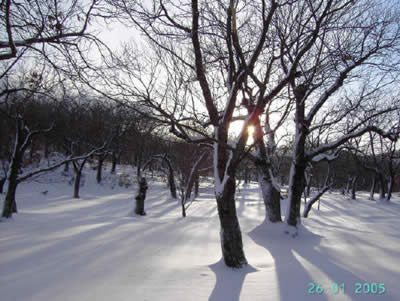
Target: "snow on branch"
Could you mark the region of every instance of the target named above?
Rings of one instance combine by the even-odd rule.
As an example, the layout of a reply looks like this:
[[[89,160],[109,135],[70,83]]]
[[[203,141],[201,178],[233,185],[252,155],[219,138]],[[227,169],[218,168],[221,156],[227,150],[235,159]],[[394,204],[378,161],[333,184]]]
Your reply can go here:
[[[325,144],[318,147],[312,151],[306,153],[306,157],[309,159],[312,159],[318,155],[319,155],[334,149],[340,146],[349,140],[353,138],[361,136],[366,133],[369,132],[375,132],[385,138],[387,138],[391,140],[396,140],[398,135],[398,133],[386,132],[375,126],[367,126],[362,129],[355,131],[343,136],[335,141],[330,143]]]
[[[105,145],[101,146],[101,147],[94,149],[88,153],[84,155],[78,156],[73,156],[75,157],[70,156],[66,159],[45,168],[40,168],[32,171],[27,174],[19,176],[17,180],[18,182],[19,183],[31,177],[41,173],[53,170],[66,163],[73,162],[83,159],[86,159],[99,152],[104,149]]]

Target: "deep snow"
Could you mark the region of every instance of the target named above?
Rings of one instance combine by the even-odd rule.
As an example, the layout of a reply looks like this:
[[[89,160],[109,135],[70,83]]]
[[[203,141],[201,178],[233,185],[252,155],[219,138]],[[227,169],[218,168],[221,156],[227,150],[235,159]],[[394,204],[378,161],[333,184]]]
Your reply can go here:
[[[304,219],[297,236],[286,234],[285,224],[273,225],[264,223],[264,207],[256,183],[237,190],[237,207],[242,230],[245,250],[249,265],[241,270],[228,269],[222,262],[219,241],[219,223],[211,183],[202,183],[201,196],[187,209],[187,218],[182,218],[179,203],[170,198],[166,184],[151,180],[145,207],[148,216],[128,217],[134,205],[135,186],[110,188],[111,179],[103,185],[95,184],[95,171],[86,168],[85,186],[81,188],[81,199],[72,199],[73,186],[58,180],[60,171],[55,172],[44,180],[22,183],[17,194],[19,213],[10,220],[0,222],[0,300],[5,301],[119,300],[176,301],[202,300],[223,301],[246,300],[250,301],[267,300],[400,300],[400,199],[396,192],[392,203],[368,202],[368,193],[359,193],[359,200],[353,201],[335,193],[322,196],[321,211],[312,210],[308,219]],[[381,294],[355,294],[356,283],[384,283],[385,292]],[[322,294],[309,294],[310,282],[321,285],[326,291]],[[345,284],[345,292],[334,295],[331,290],[332,283]],[[282,212],[287,208],[283,201]]]

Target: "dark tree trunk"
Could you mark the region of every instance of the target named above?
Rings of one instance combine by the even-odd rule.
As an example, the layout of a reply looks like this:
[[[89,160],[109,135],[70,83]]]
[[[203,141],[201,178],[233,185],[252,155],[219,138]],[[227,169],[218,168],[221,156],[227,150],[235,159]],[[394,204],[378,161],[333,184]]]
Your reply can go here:
[[[255,128],[255,134],[254,132],[257,157],[255,164],[258,178],[259,186],[261,190],[266,212],[266,219],[273,223],[282,221],[281,215],[280,200],[281,198],[280,191],[274,186],[273,181],[272,166],[271,162],[272,150],[268,153],[263,138],[264,134],[261,128],[260,119],[256,117],[254,126]],[[273,143],[273,134],[271,133],[269,137],[269,142]]]
[[[374,200],[374,194],[376,187],[377,180],[377,176],[375,174],[373,180],[371,187],[370,193],[369,200]]]
[[[68,172],[69,170],[69,162],[66,162],[64,165],[64,172]]]
[[[73,164],[74,169],[75,173],[74,193],[74,198],[79,198],[80,183],[82,175],[82,171],[84,167],[85,164],[89,158],[84,158],[80,164],[78,163],[80,162],[72,162]]]
[[[304,209],[303,216],[305,218],[307,218],[312,207],[314,203],[315,203],[320,200],[320,198],[325,192],[329,190],[329,187],[324,187],[323,189],[319,191],[319,193],[310,200],[306,205]],[[317,205],[319,206],[319,204]],[[318,208],[319,211],[319,207]]]
[[[226,266],[237,268],[247,264],[247,261],[243,249],[242,237],[238,219],[237,217],[234,197],[236,185],[235,178],[231,176],[223,188],[222,193],[216,196],[217,200],[217,205],[220,222],[220,234],[222,253]]]
[[[17,181],[9,180],[11,181],[6,182],[7,184],[7,190],[6,195],[4,201],[2,217],[9,218],[11,217],[13,213],[17,213],[17,207],[15,197],[17,186],[18,185]]]
[[[101,155],[100,157],[99,155],[97,169],[97,173],[96,177],[97,183],[101,183],[102,179],[102,170],[105,157]]]
[[[388,201],[392,200],[391,199],[393,188],[393,184],[394,180],[393,177],[390,177],[388,185],[388,189],[386,199]]]
[[[81,177],[82,172],[80,171],[76,171],[74,185],[74,193],[73,197],[75,198],[79,198],[80,183]]]
[[[184,198],[182,198],[181,201],[182,217],[186,217],[186,207]]]
[[[176,185],[175,180],[174,171],[171,163],[168,157],[164,155],[163,159],[166,163],[168,168],[168,185],[170,189],[171,197],[176,199],[177,197]]]
[[[350,176],[347,181],[346,190],[345,189],[346,194],[349,194],[350,193],[350,189],[352,181],[352,179]]]
[[[138,194],[135,199],[136,200],[136,204],[135,213],[138,215],[142,215],[142,216],[146,215],[144,208],[144,204],[146,196],[146,192],[148,188],[147,182],[145,178],[143,177],[142,177],[139,182],[139,189]]]
[[[24,141],[27,137],[24,127],[24,121],[18,118],[16,121],[16,132],[14,149],[11,160],[5,184],[7,189],[5,198],[4,200],[2,216],[6,218],[11,218],[12,214],[17,212],[17,206],[15,196],[18,183],[18,173],[22,165],[23,157],[25,152],[31,141]]]
[[[312,180],[312,174],[311,176],[310,174],[305,177],[306,185],[305,194],[305,198],[309,198],[310,197],[310,193]]]
[[[305,118],[305,108],[303,98],[305,94],[305,90],[299,87],[294,89],[294,93],[296,98],[296,109],[295,122],[296,126],[295,141],[293,156],[293,160],[291,166],[289,185],[289,196],[288,194],[289,206],[288,215],[286,218],[287,223],[292,226],[296,226],[300,221],[301,198],[305,187],[305,177],[304,173],[306,168],[307,162],[305,155],[305,144],[308,131]]]
[[[194,188],[195,197],[198,197],[199,195],[199,183],[200,181],[198,172],[197,174],[196,172]]]
[[[4,185],[6,180],[6,177],[2,178],[0,180],[0,193],[3,193],[4,189]]]
[[[236,180],[235,175],[235,166],[229,165],[232,161],[230,159],[232,154],[223,146],[215,142],[214,147],[214,159],[217,165],[214,165],[215,183],[215,193],[220,224],[220,235],[222,254],[225,263],[228,267],[239,268],[248,263],[247,262],[243,249],[242,236],[236,212],[235,199]],[[216,135],[217,141],[227,143],[228,135],[227,128],[223,126],[216,127]]]
[[[117,153],[115,152],[113,152],[112,155],[112,162],[111,173],[115,173],[116,171],[116,167],[118,159]]]
[[[330,189],[330,183],[331,171],[331,167],[329,161],[328,162],[328,170],[324,185],[324,187],[320,190],[319,190],[318,194],[311,199],[305,206],[303,214],[304,219],[305,218],[307,218],[312,207],[314,203],[316,203],[318,200],[318,210],[320,210],[320,199],[323,194]]]
[[[385,181],[383,175],[380,174],[378,177],[379,181],[379,188],[380,200],[386,199],[385,198]]]
[[[44,152],[44,157],[47,159],[49,155],[49,141],[47,140],[50,140],[46,137],[43,139],[45,139]]]
[[[247,166],[245,169],[244,179],[244,183],[247,184],[249,183],[249,172]]]
[[[359,175],[357,175],[352,178],[351,187],[351,198],[352,200],[356,200],[356,194],[357,186],[357,182],[359,178]]]

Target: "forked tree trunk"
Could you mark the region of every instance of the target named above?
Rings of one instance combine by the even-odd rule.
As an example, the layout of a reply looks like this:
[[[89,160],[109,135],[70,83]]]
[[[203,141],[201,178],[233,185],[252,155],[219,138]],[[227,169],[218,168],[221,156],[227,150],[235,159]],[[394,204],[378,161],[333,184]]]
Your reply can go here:
[[[266,219],[273,223],[282,221],[280,203],[281,197],[279,189],[275,186],[273,182],[274,180],[272,172],[272,166],[271,162],[272,150],[268,153],[263,138],[264,134],[261,128],[260,119],[256,117],[254,128],[255,126],[255,139],[257,158],[255,162],[257,173],[258,178],[259,186],[261,190],[266,212]],[[273,143],[273,133],[269,133],[269,143]]]
[[[82,176],[82,172],[83,168],[89,157],[86,158],[81,161],[80,165],[79,162],[72,162],[74,169],[75,175],[74,190],[74,194],[73,198],[79,198],[80,183]]]
[[[75,175],[74,187],[74,191],[73,198],[79,198],[80,183],[81,179],[82,172],[81,171],[77,171]]]

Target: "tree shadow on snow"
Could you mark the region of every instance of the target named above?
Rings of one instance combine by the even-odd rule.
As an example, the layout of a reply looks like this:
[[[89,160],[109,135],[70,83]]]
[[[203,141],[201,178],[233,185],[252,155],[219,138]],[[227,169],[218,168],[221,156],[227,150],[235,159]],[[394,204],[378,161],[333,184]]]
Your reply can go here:
[[[258,271],[250,265],[246,265],[246,266],[240,269],[233,269],[226,266],[222,258],[219,261],[209,266],[211,270],[215,273],[216,277],[216,283],[214,288],[208,300],[211,301],[220,301],[225,300],[234,301],[238,301],[240,297],[241,291],[246,275],[250,273]]]
[[[369,294],[355,294],[356,283],[372,282],[372,279],[363,279],[335,262],[335,259],[326,255],[333,250],[321,247],[320,242],[322,237],[311,232],[301,225],[297,236],[290,233],[285,233],[288,226],[284,224],[271,224],[263,223],[252,230],[249,234],[253,241],[264,248],[271,254],[274,259],[280,296],[280,300],[284,301],[301,300],[322,300],[335,299],[340,300],[344,297],[342,291],[335,295],[332,293],[332,285],[335,283],[339,284],[344,283],[345,287],[345,295],[351,300],[376,300],[377,295]],[[323,294],[310,294],[309,291],[311,282],[316,285],[321,284],[324,290]],[[395,300],[385,292],[385,301],[390,300]],[[327,277],[324,279],[317,278],[321,273]],[[314,270],[310,276],[309,270]]]

